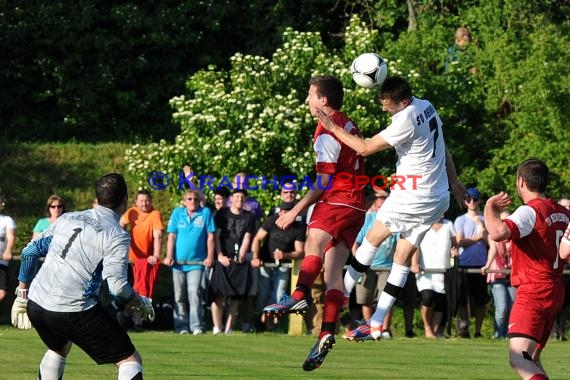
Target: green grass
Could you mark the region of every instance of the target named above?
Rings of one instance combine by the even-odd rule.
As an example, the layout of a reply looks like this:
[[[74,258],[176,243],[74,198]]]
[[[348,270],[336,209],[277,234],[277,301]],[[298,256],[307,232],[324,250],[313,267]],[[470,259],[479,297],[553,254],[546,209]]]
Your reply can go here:
[[[314,343],[314,338],[267,334],[245,335],[237,333],[231,336],[215,336],[208,334],[201,336],[181,335],[165,332],[147,332],[130,336],[143,357],[146,379],[190,379],[226,378],[275,379],[298,378],[360,379],[372,378],[397,379],[510,379],[516,378],[507,361],[507,342],[488,339],[448,339],[435,341],[422,338],[397,338],[380,342],[353,343],[337,338],[337,344],[320,369],[309,374],[300,369],[308,351]],[[0,330],[0,355],[3,359],[0,378],[7,380],[34,379],[45,348],[34,331],[22,331],[3,326]],[[98,366],[76,347],[70,353],[64,379],[108,379],[117,377],[114,365]],[[567,378],[570,368],[568,357],[568,342],[550,342],[543,354],[543,363],[551,379]]]

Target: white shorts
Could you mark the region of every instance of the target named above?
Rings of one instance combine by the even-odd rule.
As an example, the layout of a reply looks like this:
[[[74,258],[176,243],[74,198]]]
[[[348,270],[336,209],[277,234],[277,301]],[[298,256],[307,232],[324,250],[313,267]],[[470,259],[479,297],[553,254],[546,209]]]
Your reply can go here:
[[[450,200],[448,192],[445,195],[437,199],[427,199],[414,202],[407,200],[399,199],[390,195],[377,213],[376,219],[381,222],[393,233],[398,233],[415,247],[418,247],[426,233],[431,227],[436,222],[441,218],[448,209]]]
[[[446,293],[445,288],[444,273],[422,273],[417,275],[416,282],[419,293],[424,290],[432,290],[437,293],[444,294]]]

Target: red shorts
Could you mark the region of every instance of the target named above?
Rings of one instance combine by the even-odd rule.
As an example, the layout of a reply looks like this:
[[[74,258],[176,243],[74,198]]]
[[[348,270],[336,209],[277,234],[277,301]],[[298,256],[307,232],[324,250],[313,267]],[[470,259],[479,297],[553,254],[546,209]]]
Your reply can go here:
[[[564,303],[564,286],[562,282],[559,283],[534,283],[521,285],[517,289],[515,300],[510,314],[509,323],[509,337],[523,337],[532,339],[538,342],[540,348],[544,348],[556,319]]]
[[[364,222],[365,215],[365,211],[360,210],[345,206],[339,205],[335,205],[325,202],[317,202],[315,206],[308,223],[308,227],[320,229],[332,235],[333,239],[325,249],[325,252],[332,247],[336,245],[341,241],[345,241],[349,250],[351,249]]]

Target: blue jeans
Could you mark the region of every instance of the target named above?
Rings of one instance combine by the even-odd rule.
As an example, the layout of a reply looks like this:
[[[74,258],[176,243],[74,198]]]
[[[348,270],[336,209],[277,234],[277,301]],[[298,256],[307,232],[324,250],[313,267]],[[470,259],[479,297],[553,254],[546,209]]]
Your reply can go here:
[[[258,294],[257,299],[258,307],[260,310],[267,305],[279,302],[283,294],[287,294],[289,293],[288,289],[290,276],[290,268],[279,267],[275,268],[260,267],[259,272]]]
[[[510,285],[509,281],[501,279],[493,282],[491,285],[491,289],[494,301],[495,311],[494,320],[495,338],[507,338],[508,332],[508,324],[510,312],[516,295],[516,289]]]
[[[204,320],[204,290],[202,285],[202,281],[204,276],[204,272],[200,270],[194,270],[187,272],[177,270],[173,270],[172,275],[174,291],[174,301],[175,303],[173,312],[175,332],[179,332],[183,330],[190,331],[200,330],[204,331],[205,327]]]

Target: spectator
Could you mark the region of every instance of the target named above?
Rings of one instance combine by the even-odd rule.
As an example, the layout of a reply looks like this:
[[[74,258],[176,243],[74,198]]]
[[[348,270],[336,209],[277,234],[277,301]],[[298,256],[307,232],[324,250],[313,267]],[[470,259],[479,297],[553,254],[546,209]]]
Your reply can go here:
[[[278,218],[291,210],[296,202],[281,202],[278,213],[268,218],[257,232],[253,240],[252,246],[253,258],[251,264],[254,268],[259,268],[259,277],[257,303],[260,310],[266,305],[278,302],[284,294],[288,293],[289,282],[291,271],[289,267],[283,265],[304,257],[304,248],[306,232],[306,225],[296,220],[289,228],[284,230],[278,227],[275,223]],[[274,319],[265,319],[266,328],[270,330],[274,329]],[[275,267],[264,266],[268,263],[275,263]]]
[[[460,61],[460,57],[464,51],[470,43],[472,39],[471,34],[468,28],[464,27],[460,27],[456,29],[454,37],[454,44],[448,48],[447,53],[447,57],[445,63],[445,69],[448,70],[449,66]]]
[[[239,313],[242,317],[242,332],[254,332],[250,324],[253,314],[253,307],[258,290],[259,269],[249,266],[250,272],[251,284],[249,288],[249,294],[240,303],[240,311]],[[260,204],[256,199],[248,195],[243,205],[243,209],[253,213],[255,217],[255,222],[253,234],[258,230],[261,224],[261,219],[264,214]],[[237,172],[232,181],[232,189],[242,189],[246,191],[249,189],[249,179],[247,173],[243,172]],[[231,206],[232,199],[231,196],[228,200],[228,207]],[[251,256],[248,255],[246,260],[250,260]]]
[[[471,315],[471,301],[473,302],[475,323],[474,337],[482,337],[481,330],[489,300],[486,279],[480,272],[480,268],[487,263],[487,234],[484,224],[484,219],[479,209],[480,192],[475,188],[471,187],[466,192],[464,200],[468,212],[456,218],[454,223],[459,249],[459,268],[464,271],[459,276],[457,307],[457,336],[470,338],[469,328]],[[477,269],[478,273],[468,273],[468,269]]]
[[[254,198],[248,195],[243,206],[243,210],[251,212],[254,214],[256,222],[256,231],[259,226],[261,219],[263,215],[263,211],[259,202]],[[235,174],[232,183],[232,187],[234,191],[237,189],[242,189],[248,191],[249,184],[247,182],[248,177],[247,173],[243,172],[239,172]],[[231,206],[233,197],[229,197],[228,200],[227,207]]]
[[[0,251],[2,255],[0,258],[0,302],[4,299],[7,293],[9,283],[8,279],[9,269],[9,263],[12,258],[12,251],[16,237],[16,224],[12,218],[6,215],[2,214],[5,206],[4,196],[0,195]]]
[[[362,276],[361,280],[357,284],[355,289],[356,297],[356,303],[361,305],[363,319],[367,321],[373,315],[378,298],[386,283],[390,269],[393,263],[393,257],[397,240],[400,235],[394,234],[383,242],[378,248],[370,267]],[[352,248],[352,254],[355,255],[356,251],[363,241],[366,234],[372,226],[375,220],[377,212],[382,206],[389,194],[383,190],[377,190],[374,195],[374,199],[366,214],[364,223],[358,234],[355,242]],[[391,325],[391,321],[393,313],[391,309],[384,318],[384,329],[382,335],[383,338],[392,338]],[[406,329],[411,328],[407,324],[409,317],[405,316]],[[351,340],[351,336],[345,334],[343,338]],[[405,308],[405,313],[409,315],[409,310]]]
[[[531,158],[526,160],[517,168],[516,185],[517,192],[523,203],[514,213],[503,221],[499,216],[500,211],[508,207],[513,202],[507,193],[502,192],[493,196],[487,201],[484,212],[485,222],[492,240],[499,242],[512,239],[512,262],[511,281],[517,292],[510,316],[508,328],[509,340],[509,364],[522,379],[543,380],[549,379],[541,362],[541,356],[549,337],[557,316],[564,302],[563,264],[568,258],[568,239],[570,231],[567,227],[570,221],[570,211],[546,198],[545,193],[548,185],[549,169],[543,161]]]
[[[136,195],[135,202],[135,206],[131,207],[121,216],[120,225],[124,228],[130,227],[130,235],[131,237],[129,255],[129,259],[132,263],[133,277],[133,287],[137,293],[146,297],[152,298],[158,274],[161,253],[162,235],[164,229],[161,213],[153,208],[152,198],[150,192],[146,190],[140,190]],[[135,321],[135,330],[140,330],[142,327],[142,321]]]
[[[223,308],[226,297],[230,299],[228,314],[225,329],[225,334],[231,334],[234,326],[240,300],[244,300],[249,295],[252,282],[250,266],[246,259],[246,255],[250,252],[250,248],[254,233],[255,223],[255,218],[254,214],[243,209],[248,194],[245,189],[235,189],[231,197],[231,206],[218,211],[215,217],[216,232],[215,236],[217,259],[213,272],[210,287],[213,299],[212,307],[213,333],[218,335],[222,330]]]
[[[214,190],[214,211],[216,212],[225,207],[227,203],[231,193],[227,187],[220,187]]]
[[[184,193],[183,200],[184,207],[175,208],[172,213],[167,228],[168,235],[167,250],[164,264],[172,267],[172,278],[174,290],[174,328],[176,333],[185,334],[191,331],[195,335],[200,335],[205,331],[204,314],[204,290],[202,286],[204,274],[204,267],[208,268],[213,264],[215,245],[214,239],[215,227],[211,209],[200,206],[200,199],[198,190],[188,190]]]
[[[296,202],[297,194],[297,185],[293,182],[285,182],[280,190],[280,194],[281,202]],[[300,222],[306,225],[307,217],[307,209],[297,216],[296,221]],[[274,215],[278,213],[281,207],[275,207],[270,210],[268,217]]]
[[[47,200],[45,206],[45,213],[46,217],[39,219],[33,229],[32,239],[37,239],[42,232],[48,229],[50,225],[54,223],[65,211],[65,208],[63,200],[60,196],[56,195],[51,195]]]
[[[511,251],[512,241],[509,239],[499,242],[489,239],[489,252],[486,265],[481,268],[482,274],[487,274],[487,281],[491,286],[491,290],[493,297],[495,311],[494,314],[494,339],[504,339],[508,337],[508,324],[510,312],[515,299],[516,289],[510,284],[510,273],[489,272],[499,270],[510,270],[512,264]],[[500,214],[500,219],[505,220],[511,213],[503,209]]]
[[[431,228],[426,234],[417,252],[413,258],[413,262],[420,268],[417,277],[417,288],[420,293],[421,302],[420,309],[426,338],[434,338],[444,335],[444,327],[446,323],[448,305],[446,295],[445,278],[447,270],[451,267],[451,257],[457,256],[457,246],[455,230],[451,221],[443,218],[433,224]]]

